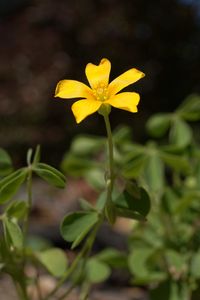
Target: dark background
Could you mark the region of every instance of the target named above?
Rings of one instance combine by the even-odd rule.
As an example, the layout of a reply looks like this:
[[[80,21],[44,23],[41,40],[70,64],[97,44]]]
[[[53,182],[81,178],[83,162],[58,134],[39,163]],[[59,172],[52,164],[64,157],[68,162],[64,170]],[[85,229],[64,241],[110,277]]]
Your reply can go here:
[[[44,158],[51,163],[58,164],[75,133],[105,134],[104,125],[101,118],[98,114],[93,114],[78,126],[70,110],[72,100],[58,100],[53,97],[56,84],[59,80],[67,78],[87,82],[84,71],[86,63],[91,62],[98,64],[101,58],[106,57],[112,62],[111,80],[131,67],[135,67],[146,73],[146,77],[128,89],[141,93],[141,100],[138,114],[131,114],[114,108],[111,115],[111,120],[113,128],[121,123],[130,125],[134,131],[134,137],[138,142],[145,139],[144,127],[145,121],[152,113],[160,111],[170,111],[176,108],[188,94],[200,92],[200,0],[164,0],[160,1],[152,0],[82,0],[78,1],[70,0],[0,0],[0,146],[4,147],[14,155],[16,163],[21,163],[28,147],[35,147],[39,142],[42,146]]]

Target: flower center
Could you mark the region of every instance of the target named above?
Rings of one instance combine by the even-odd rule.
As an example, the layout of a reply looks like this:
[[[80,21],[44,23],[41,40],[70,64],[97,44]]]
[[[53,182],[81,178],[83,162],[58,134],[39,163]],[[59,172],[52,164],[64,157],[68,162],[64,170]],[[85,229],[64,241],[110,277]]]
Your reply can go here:
[[[93,93],[95,97],[98,101],[102,101],[102,102],[106,100],[108,97],[108,91],[107,86],[106,86],[103,84],[100,84],[96,85],[93,89]]]

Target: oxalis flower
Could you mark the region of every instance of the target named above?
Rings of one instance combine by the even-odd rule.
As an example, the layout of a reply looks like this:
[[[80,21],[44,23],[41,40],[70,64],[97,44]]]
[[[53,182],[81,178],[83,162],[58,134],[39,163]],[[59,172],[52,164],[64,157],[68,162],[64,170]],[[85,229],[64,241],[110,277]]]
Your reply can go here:
[[[95,65],[91,63],[87,64],[85,71],[90,87],[81,82],[73,80],[61,80],[57,85],[55,93],[55,97],[58,97],[66,99],[79,98],[83,98],[79,100],[72,105],[72,110],[78,124],[88,116],[97,111],[105,105],[129,111],[134,113],[137,112],[137,106],[139,102],[140,97],[138,93],[132,92],[127,92],[117,93],[129,85],[132,84],[140,79],[145,76],[142,72],[134,68],[127,71],[109,83],[109,77],[111,68],[111,64],[109,60],[105,58],[101,60],[99,65]]]

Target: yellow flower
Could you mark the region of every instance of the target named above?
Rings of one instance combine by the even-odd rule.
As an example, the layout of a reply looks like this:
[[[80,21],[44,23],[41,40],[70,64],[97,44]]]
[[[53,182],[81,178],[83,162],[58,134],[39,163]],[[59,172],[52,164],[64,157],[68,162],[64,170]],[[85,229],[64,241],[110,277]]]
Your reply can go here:
[[[111,67],[110,60],[103,58],[98,66],[91,63],[88,63],[85,70],[86,76],[89,82],[90,87],[78,81],[72,80],[61,80],[57,85],[55,93],[55,97],[66,98],[64,99],[77,98],[84,98],[79,100],[72,105],[72,110],[75,117],[77,123],[79,123],[88,116],[93,113],[99,110],[102,105],[110,105],[114,107],[133,112],[137,112],[137,106],[139,102],[140,97],[138,93],[132,92],[123,92],[118,94],[119,91],[131,84],[132,84],[140,79],[145,76],[142,72],[134,68],[127,71],[115,79],[109,84],[109,78]]]

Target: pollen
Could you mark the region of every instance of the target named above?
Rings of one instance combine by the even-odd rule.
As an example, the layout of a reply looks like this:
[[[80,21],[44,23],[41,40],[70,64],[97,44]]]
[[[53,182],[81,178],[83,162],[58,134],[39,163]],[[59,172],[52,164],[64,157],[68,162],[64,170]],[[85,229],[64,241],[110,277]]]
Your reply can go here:
[[[97,100],[100,101],[105,101],[108,97],[108,91],[107,86],[104,85],[101,83],[97,85],[93,88],[93,93]]]
[[[100,87],[98,89],[97,87],[97,92],[98,94],[102,94],[104,92],[104,88]]]

